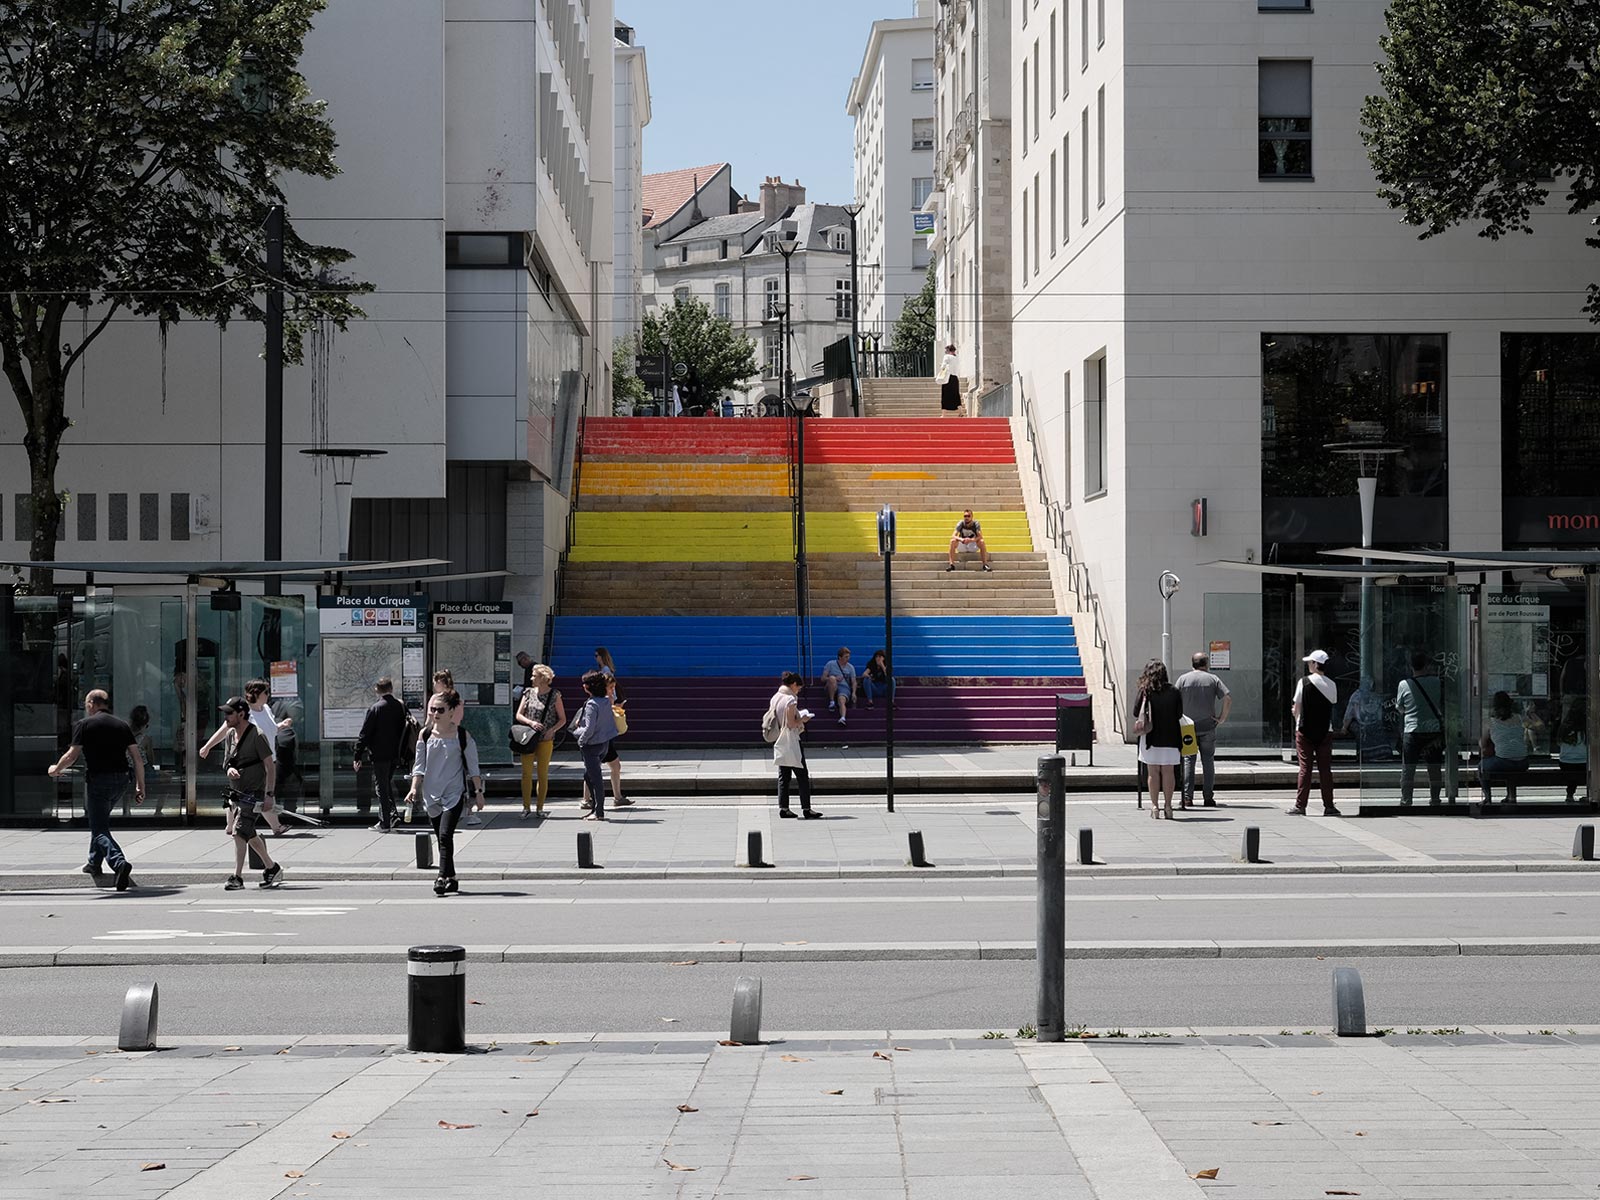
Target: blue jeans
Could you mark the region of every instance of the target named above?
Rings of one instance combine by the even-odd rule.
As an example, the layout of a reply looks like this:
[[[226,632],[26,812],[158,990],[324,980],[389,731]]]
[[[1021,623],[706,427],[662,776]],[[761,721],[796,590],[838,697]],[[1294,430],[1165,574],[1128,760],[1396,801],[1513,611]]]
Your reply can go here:
[[[862,676],[862,683],[866,701],[872,703],[877,695],[886,693],[892,704],[895,700],[896,682],[892,676],[883,684],[876,684],[870,676]]]
[[[593,812],[597,818],[603,817],[605,792],[604,775],[602,768],[602,761],[612,743],[608,740],[580,746],[585,778],[594,807]]]
[[[128,783],[126,771],[93,773],[87,776],[86,809],[90,831],[89,866],[98,868],[104,860],[115,871],[126,861],[122,850],[110,832],[111,813],[121,800]]]
[[[1216,731],[1212,730],[1196,734],[1198,754],[1182,757],[1182,803],[1189,804],[1193,803],[1197,760],[1202,778],[1204,804],[1214,803]]]
[[[1485,803],[1491,801],[1491,788],[1494,783],[1503,783],[1507,790],[1506,800],[1514,800],[1514,792],[1520,777],[1525,773],[1527,766],[1527,758],[1514,759],[1504,758],[1495,755],[1491,755],[1481,758],[1479,766],[1479,773],[1483,799]]]

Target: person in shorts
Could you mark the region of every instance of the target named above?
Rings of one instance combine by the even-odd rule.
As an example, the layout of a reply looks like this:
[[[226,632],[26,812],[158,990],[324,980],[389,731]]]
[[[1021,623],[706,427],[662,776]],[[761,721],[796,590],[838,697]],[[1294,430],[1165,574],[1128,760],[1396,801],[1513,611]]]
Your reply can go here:
[[[252,679],[245,684],[244,698],[248,706],[248,719],[262,734],[267,743],[274,762],[274,784],[277,776],[277,742],[280,730],[293,724],[287,719],[280,723],[274,716],[267,704],[270,693],[270,685],[266,680]],[[260,816],[276,835],[282,836],[285,829],[275,809],[275,787],[270,787],[261,797]],[[226,720],[198,750],[200,758],[205,760],[213,748],[230,736],[230,728]],[[228,832],[232,835],[231,821]]]
[[[251,706],[241,697],[232,697],[221,706],[228,733],[228,745],[224,766],[230,786],[231,827],[235,853],[235,870],[225,883],[226,890],[242,889],[247,849],[254,849],[265,867],[260,887],[273,887],[281,881],[284,868],[273,860],[257,828],[257,820],[263,800],[273,792],[275,770],[272,749],[263,733],[251,720]]]
[[[958,551],[969,551],[975,548],[979,554],[983,572],[992,572],[992,567],[988,548],[982,533],[981,522],[975,519],[973,511],[969,508],[964,511],[961,520],[955,525],[950,542],[947,572],[954,572],[957,568],[956,558]]]

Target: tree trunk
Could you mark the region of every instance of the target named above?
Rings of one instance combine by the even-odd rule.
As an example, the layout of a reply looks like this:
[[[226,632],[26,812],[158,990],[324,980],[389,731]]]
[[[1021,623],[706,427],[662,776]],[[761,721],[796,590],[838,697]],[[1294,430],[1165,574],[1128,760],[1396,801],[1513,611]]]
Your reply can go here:
[[[61,440],[69,425],[64,415],[64,389],[61,377],[55,371],[35,369],[32,382],[34,420],[23,441],[28,452],[33,522],[29,558],[36,563],[54,562],[64,507],[56,482]],[[54,571],[48,567],[33,567],[30,577],[30,588],[36,594],[46,594],[54,588]]]

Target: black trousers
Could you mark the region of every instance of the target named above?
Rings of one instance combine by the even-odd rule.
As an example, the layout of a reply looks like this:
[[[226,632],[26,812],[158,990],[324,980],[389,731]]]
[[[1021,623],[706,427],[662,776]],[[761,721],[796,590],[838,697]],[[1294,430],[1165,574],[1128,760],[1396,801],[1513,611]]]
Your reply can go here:
[[[444,810],[437,816],[430,816],[430,821],[435,835],[439,853],[439,875],[448,878],[456,876],[453,854],[454,838],[457,827],[467,806],[468,800],[464,796],[455,806]]]
[[[393,792],[394,760],[374,757],[370,761],[370,767],[373,777],[373,791],[379,805],[381,821],[387,825],[393,825],[399,822]]]

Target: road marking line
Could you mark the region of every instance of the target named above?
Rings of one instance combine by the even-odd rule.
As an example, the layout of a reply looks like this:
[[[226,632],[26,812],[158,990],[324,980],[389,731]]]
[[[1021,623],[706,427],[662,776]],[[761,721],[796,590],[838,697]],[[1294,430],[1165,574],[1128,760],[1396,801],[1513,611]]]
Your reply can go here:
[[[1321,824],[1356,842],[1400,862],[1433,864],[1440,861],[1420,851],[1383,837],[1367,829],[1356,826],[1347,819],[1332,818]]]

